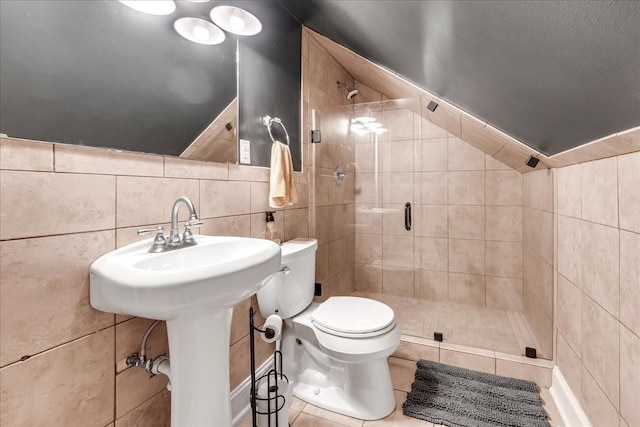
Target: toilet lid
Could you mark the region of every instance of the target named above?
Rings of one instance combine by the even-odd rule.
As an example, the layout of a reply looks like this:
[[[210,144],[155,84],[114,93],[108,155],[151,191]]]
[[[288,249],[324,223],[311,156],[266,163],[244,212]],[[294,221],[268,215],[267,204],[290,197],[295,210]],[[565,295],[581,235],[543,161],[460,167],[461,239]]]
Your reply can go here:
[[[331,297],[321,304],[319,308],[312,313],[311,317],[313,322],[317,325],[333,331],[351,334],[364,334],[385,329],[394,322],[394,313],[392,309],[383,303],[371,299],[355,297]]]

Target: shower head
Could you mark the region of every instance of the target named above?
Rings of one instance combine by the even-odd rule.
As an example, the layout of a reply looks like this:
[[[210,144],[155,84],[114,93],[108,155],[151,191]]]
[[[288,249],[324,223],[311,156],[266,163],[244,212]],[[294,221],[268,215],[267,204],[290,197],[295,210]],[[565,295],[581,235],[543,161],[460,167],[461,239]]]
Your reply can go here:
[[[348,93],[347,94],[346,99],[351,99],[355,97],[358,93],[358,89],[352,89],[345,83],[338,81],[337,82],[337,86],[338,88],[342,88],[342,87],[346,89]]]

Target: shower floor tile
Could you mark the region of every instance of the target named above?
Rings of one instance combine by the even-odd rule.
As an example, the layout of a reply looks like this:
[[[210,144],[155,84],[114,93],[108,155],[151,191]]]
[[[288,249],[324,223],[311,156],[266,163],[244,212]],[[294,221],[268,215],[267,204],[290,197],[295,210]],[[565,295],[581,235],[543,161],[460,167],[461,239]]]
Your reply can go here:
[[[390,306],[394,311],[403,334],[429,339],[434,339],[434,332],[439,332],[443,334],[445,343],[461,345],[516,355],[524,355],[525,347],[538,348],[523,313],[487,307],[481,307],[445,301],[441,302],[367,292],[354,292],[352,296],[360,296],[380,301]]]

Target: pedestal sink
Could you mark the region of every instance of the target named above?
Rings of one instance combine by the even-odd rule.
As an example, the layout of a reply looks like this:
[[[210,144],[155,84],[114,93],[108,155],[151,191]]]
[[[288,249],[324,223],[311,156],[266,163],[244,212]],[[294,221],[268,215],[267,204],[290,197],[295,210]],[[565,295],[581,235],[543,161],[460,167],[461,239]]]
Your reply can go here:
[[[231,426],[231,415],[229,389],[229,336],[233,306],[255,293],[280,266],[280,248],[276,243],[261,239],[195,235],[197,245],[160,253],[147,253],[153,239],[131,244],[106,254],[95,261],[90,268],[90,302],[93,307],[103,311],[167,321],[171,368],[171,426],[176,427]]]

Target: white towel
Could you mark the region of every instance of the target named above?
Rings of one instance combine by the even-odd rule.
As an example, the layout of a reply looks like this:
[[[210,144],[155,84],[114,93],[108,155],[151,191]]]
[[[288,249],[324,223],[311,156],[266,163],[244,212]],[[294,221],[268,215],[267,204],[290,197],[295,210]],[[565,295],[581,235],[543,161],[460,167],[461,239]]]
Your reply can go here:
[[[294,179],[293,163],[289,147],[279,141],[275,141],[272,145],[271,155],[270,178],[269,207],[278,208],[293,204],[297,202],[297,196]]]

